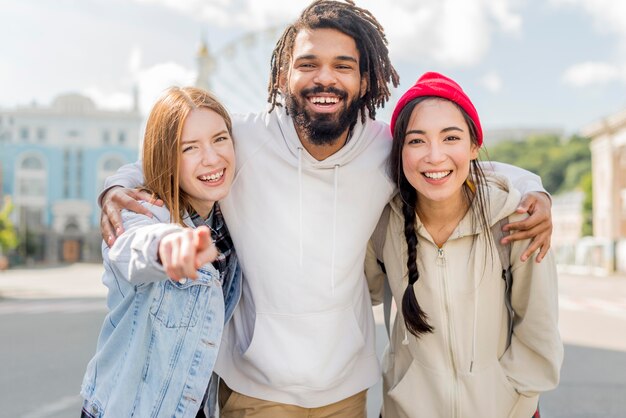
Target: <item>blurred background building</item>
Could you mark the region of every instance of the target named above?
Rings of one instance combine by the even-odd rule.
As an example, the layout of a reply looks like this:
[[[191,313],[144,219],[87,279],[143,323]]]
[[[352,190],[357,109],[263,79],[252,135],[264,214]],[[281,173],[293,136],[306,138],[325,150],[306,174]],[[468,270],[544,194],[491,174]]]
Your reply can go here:
[[[593,191],[593,234],[597,244],[600,248],[596,257],[606,259],[607,269],[626,272],[626,110],[622,110],[590,125],[583,130],[583,134],[591,139]]]
[[[15,256],[23,262],[66,262],[100,260],[99,208],[96,200],[105,178],[124,164],[137,160],[142,119],[136,103],[129,111],[109,111],[98,109],[90,98],[76,94],[66,94],[58,97],[48,106],[33,105],[8,109],[0,109],[0,158],[2,193],[11,196],[14,207],[11,217],[19,235],[20,245]]]

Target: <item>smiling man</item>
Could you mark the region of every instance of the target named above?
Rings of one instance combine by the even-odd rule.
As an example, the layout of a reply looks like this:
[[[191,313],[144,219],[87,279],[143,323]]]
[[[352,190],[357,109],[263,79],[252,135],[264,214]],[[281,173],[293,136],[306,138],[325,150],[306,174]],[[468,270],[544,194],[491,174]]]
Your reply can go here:
[[[392,142],[388,125],[375,120],[376,109],[386,103],[390,97],[389,84],[396,86],[399,78],[390,62],[383,29],[369,11],[357,7],[351,2],[320,0],[305,9],[297,21],[286,29],[273,52],[269,91],[270,111],[232,118],[238,167],[230,194],[221,205],[246,278],[240,303],[226,329],[215,368],[223,380],[220,390],[221,418],[259,417],[321,417],[364,418],[367,390],[380,379],[380,369],[375,350],[375,328],[363,266],[367,243],[385,205],[396,190],[384,171]],[[134,197],[147,198],[129,189],[114,188],[103,196],[103,236],[111,243],[117,230],[120,206],[138,210]],[[537,208],[521,229],[534,226],[530,235],[543,234],[533,250],[549,242],[549,199],[538,192],[528,199]],[[126,166],[106,184],[132,187],[141,183],[140,173]],[[518,173],[518,184],[532,184],[521,191],[541,190],[539,178]]]

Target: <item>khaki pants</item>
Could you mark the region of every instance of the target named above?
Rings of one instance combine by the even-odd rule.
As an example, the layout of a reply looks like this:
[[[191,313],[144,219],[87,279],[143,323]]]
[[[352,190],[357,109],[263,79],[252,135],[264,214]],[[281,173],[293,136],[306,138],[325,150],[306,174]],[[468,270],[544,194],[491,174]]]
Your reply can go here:
[[[220,418],[335,418],[366,418],[366,390],[338,402],[318,408],[305,408],[293,405],[273,402],[250,397],[231,390],[222,380],[219,387],[219,396]]]

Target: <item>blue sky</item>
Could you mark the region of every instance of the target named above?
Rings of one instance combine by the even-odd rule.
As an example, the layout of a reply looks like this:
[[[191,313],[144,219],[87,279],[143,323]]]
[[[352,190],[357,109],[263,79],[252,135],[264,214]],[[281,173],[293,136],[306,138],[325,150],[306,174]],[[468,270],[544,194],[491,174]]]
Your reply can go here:
[[[0,108],[33,103],[48,104],[56,95],[68,92],[80,92],[92,97],[101,107],[122,108],[131,106],[133,85],[139,86],[142,109],[145,113],[160,91],[172,84],[191,84],[195,79],[195,55],[202,37],[207,38],[217,60],[217,69],[213,81],[215,90],[233,111],[263,109],[270,53],[278,33],[267,28],[280,28],[296,16],[309,1],[215,0],[0,0],[0,12],[3,22],[0,28]],[[426,70],[440,71],[456,79],[473,99],[486,129],[524,127],[559,128],[571,134],[591,122],[626,108],[626,2],[613,0],[357,0],[358,5],[370,9],[386,29],[393,61],[401,76],[401,90],[407,88]],[[379,115],[387,119],[392,105]]]

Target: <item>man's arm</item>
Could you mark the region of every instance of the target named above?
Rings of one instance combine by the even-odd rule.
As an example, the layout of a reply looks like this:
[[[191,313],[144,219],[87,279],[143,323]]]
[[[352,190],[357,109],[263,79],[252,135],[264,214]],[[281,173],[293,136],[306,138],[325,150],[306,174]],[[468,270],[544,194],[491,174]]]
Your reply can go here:
[[[146,215],[152,218],[152,213],[137,201],[142,200],[147,201],[161,207],[164,203],[160,200],[154,201],[149,193],[135,189],[144,182],[142,170],[141,161],[137,162],[120,167],[116,173],[105,180],[103,192],[99,196],[98,201],[101,207],[101,216],[100,223],[103,240],[111,247],[115,241],[124,231],[122,219],[120,214],[122,209],[126,209],[130,211]]]
[[[535,251],[540,250],[536,258],[536,262],[540,262],[544,258],[550,247],[552,229],[551,210],[551,200],[549,195],[542,185],[540,177],[524,169],[504,163],[490,161],[481,163],[482,170],[498,173],[504,175],[510,179],[516,189],[522,193],[522,198],[516,210],[517,213],[528,213],[529,217],[522,221],[510,223],[504,226],[503,230],[512,233],[501,240],[503,244],[513,241],[531,239],[530,244],[521,255],[520,259],[525,262]]]

